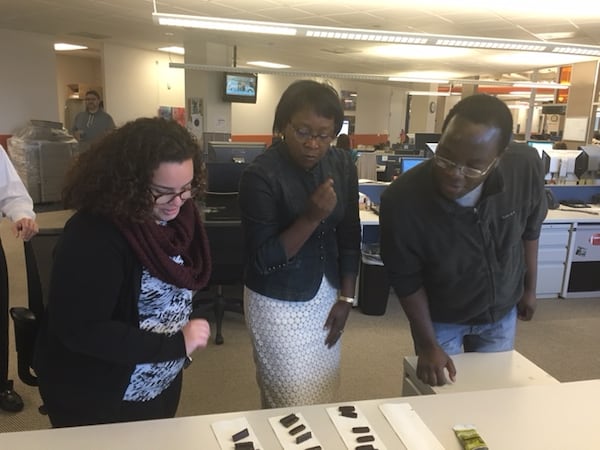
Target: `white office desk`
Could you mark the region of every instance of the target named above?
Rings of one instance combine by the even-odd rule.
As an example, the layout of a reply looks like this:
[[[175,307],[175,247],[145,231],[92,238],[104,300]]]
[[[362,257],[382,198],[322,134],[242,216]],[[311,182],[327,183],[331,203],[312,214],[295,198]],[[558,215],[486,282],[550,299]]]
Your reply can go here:
[[[556,384],[560,382],[516,351],[511,351],[487,353],[463,353],[451,356],[457,371],[456,382],[440,386],[430,386],[419,380],[416,374],[417,356],[405,356],[404,361],[404,371],[402,395],[443,394],[470,391],[516,387],[533,385]]]
[[[434,395],[340,403],[356,405],[367,418],[370,424],[389,450],[401,450],[405,448],[379,409],[380,404],[408,402],[441,443],[446,450],[461,450],[452,430],[454,424],[474,424],[492,450],[535,450],[600,449],[600,422],[598,411],[600,400],[600,379],[580,382]],[[0,434],[0,449],[54,450],[130,450],[134,448],[188,450],[216,450],[220,448],[210,426],[212,422],[245,416],[263,446],[261,450],[275,450],[281,447],[268,422],[269,417],[296,412],[301,412],[324,450],[346,450],[345,446],[325,410],[325,405],[211,415],[152,421],[62,429]]]

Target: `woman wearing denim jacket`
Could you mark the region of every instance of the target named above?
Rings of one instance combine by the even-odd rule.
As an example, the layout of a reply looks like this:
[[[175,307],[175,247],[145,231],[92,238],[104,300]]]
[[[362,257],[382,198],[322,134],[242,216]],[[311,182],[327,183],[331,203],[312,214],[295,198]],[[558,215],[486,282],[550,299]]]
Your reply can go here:
[[[246,246],[245,286],[244,295],[246,320],[252,339],[263,408],[332,402],[339,383],[340,339],[352,306],[360,253],[360,226],[358,208],[358,185],[356,168],[348,152],[329,146],[342,126],[343,110],[337,92],[329,85],[307,80],[292,83],[283,94],[276,109],[273,132],[284,139],[271,147],[244,171],[240,185],[240,199]]]

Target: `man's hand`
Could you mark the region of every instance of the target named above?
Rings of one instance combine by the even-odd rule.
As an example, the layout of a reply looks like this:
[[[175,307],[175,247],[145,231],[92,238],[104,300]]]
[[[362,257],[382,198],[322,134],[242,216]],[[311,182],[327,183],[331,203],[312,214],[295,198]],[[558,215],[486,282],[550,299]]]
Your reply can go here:
[[[39,230],[38,226],[34,219],[27,218],[23,218],[13,223],[12,228],[14,234],[16,238],[20,238],[26,241],[30,240],[33,236],[37,234]]]
[[[536,307],[536,297],[535,293],[531,293],[526,291],[518,303],[517,306],[518,319],[525,321],[530,321],[534,314]]]
[[[417,376],[423,382],[432,386],[441,386],[448,383],[444,369],[448,371],[449,378],[453,382],[455,381],[456,371],[453,361],[439,345],[435,345],[433,348],[423,351],[419,350],[417,366]]]

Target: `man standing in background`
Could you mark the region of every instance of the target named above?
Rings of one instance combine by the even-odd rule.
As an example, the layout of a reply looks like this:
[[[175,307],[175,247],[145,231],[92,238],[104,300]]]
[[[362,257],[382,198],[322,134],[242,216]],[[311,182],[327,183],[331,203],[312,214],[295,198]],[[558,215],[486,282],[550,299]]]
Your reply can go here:
[[[81,142],[91,143],[111,131],[116,127],[112,117],[102,109],[101,104],[100,96],[98,92],[94,90],[88,90],[85,95],[86,110],[81,112],[76,115],[71,132],[76,139]]]

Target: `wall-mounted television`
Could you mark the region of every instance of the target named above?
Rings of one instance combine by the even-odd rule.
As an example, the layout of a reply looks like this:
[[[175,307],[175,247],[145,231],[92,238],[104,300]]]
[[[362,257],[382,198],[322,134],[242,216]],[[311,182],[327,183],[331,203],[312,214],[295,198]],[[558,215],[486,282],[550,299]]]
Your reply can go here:
[[[257,97],[257,75],[250,73],[234,73],[226,72],[224,73],[223,90],[223,101],[228,102],[256,103]]]

